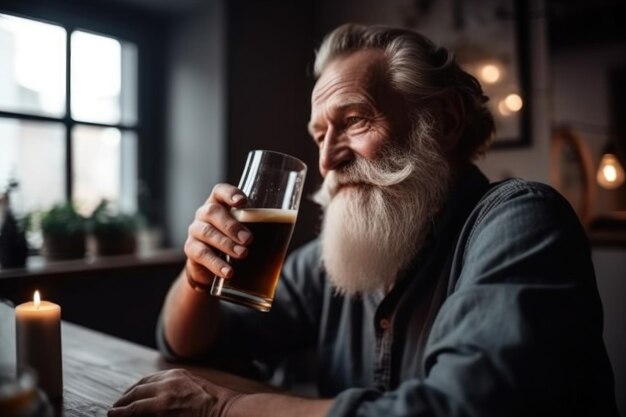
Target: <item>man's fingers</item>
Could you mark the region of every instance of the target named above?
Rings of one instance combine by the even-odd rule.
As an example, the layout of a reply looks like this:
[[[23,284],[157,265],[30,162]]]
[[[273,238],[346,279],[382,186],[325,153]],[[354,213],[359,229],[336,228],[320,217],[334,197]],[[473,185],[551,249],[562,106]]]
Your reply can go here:
[[[221,258],[209,247],[205,244],[193,238],[188,238],[184,250],[189,260],[193,263],[199,264],[203,266],[214,274],[226,278],[230,278],[233,272],[232,268],[225,260]],[[197,277],[194,273],[193,278]],[[191,273],[196,272],[192,270]]]
[[[248,244],[251,238],[251,233],[230,214],[230,207],[236,208],[241,207],[246,203],[246,196],[241,190],[229,184],[222,183],[214,186],[213,190],[205,203],[196,212],[196,219],[209,224],[234,241],[243,245]],[[211,232],[209,230],[204,232]]]
[[[216,275],[207,269],[203,266],[192,261],[188,259],[185,268],[184,272],[186,275],[187,280],[188,280],[193,288],[200,286],[205,290],[211,286]]]
[[[232,207],[239,207],[245,203],[246,197],[244,193],[236,187],[232,185],[224,183],[219,184],[215,185],[206,203],[216,203],[225,204]]]
[[[251,242],[252,238],[250,231],[233,217],[230,211],[231,207],[240,207],[245,205],[246,197],[239,189],[229,184],[217,184],[205,204],[196,211],[194,222],[189,226],[187,239],[184,249],[189,261],[187,267],[188,276],[199,283],[208,284],[211,278],[209,273],[224,278],[230,278],[233,274],[233,269],[220,255],[225,254],[237,259],[247,256],[247,245]],[[202,267],[206,268],[206,271],[202,271]]]
[[[123,395],[125,395],[134,388],[139,385],[144,384],[151,382],[154,378],[158,378],[158,377],[161,373],[162,372],[158,372],[144,377],[139,380],[134,384],[127,388]]]
[[[108,411],[107,416],[110,417],[122,417],[143,415],[150,414],[156,414],[164,410],[164,406],[158,398],[150,398],[146,399],[142,399],[131,403],[127,405],[118,407],[116,406]]]
[[[144,384],[136,384],[131,388],[124,393],[122,397],[117,400],[112,407],[121,407],[126,406],[131,403],[137,401],[144,399],[156,397],[157,396],[159,383],[146,383]]]
[[[234,218],[226,207],[218,203],[208,203],[197,209],[194,223],[199,222],[210,225],[212,228],[203,232],[208,236],[211,232],[218,231],[238,243],[243,245],[248,244],[251,238],[251,234],[249,230]]]
[[[208,223],[196,220],[190,226],[188,230],[189,236],[201,241],[218,250],[235,258],[239,259],[245,257],[247,254],[247,248],[221,232],[218,228]]]

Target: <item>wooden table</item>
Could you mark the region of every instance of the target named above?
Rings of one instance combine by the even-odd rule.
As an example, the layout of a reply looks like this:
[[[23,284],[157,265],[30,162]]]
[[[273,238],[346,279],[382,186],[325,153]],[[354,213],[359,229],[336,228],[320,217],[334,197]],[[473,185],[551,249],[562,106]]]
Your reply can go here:
[[[175,368],[184,368],[218,383],[244,392],[267,391],[272,389],[257,382],[215,370],[169,363],[162,359],[158,351],[66,322],[62,322],[62,333],[64,393],[63,399],[54,404],[57,417],[93,417],[105,416],[108,410],[124,391],[142,377],[160,370]]]

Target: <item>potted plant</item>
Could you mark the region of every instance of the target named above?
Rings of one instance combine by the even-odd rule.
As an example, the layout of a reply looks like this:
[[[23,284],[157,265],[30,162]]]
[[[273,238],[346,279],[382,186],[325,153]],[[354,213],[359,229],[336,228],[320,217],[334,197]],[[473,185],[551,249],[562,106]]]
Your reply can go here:
[[[75,259],[84,257],[86,249],[86,219],[77,212],[72,203],[58,204],[40,214],[40,225],[43,237],[43,253],[46,258],[52,260]]]
[[[103,256],[129,254],[135,253],[137,246],[137,239],[136,235],[138,227],[138,220],[137,216],[114,211],[107,200],[102,200],[94,211],[89,219],[89,230],[94,239],[95,249],[96,255]]]

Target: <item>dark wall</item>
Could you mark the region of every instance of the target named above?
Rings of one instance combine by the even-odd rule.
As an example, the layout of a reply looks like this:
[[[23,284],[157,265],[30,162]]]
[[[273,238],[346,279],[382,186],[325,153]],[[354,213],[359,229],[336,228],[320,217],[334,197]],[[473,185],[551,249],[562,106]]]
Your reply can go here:
[[[276,0],[231,0],[226,2],[227,30],[227,77],[228,81],[227,96],[228,115],[227,128],[227,178],[230,183],[237,185],[248,151],[252,149],[266,149],[279,151],[299,157],[308,165],[306,184],[298,220],[290,248],[294,248],[314,237],[318,229],[319,212],[317,206],[307,199],[321,181],[317,166],[317,149],[308,135],[306,127],[310,116],[310,95],[314,82],[312,75],[313,51],[317,42],[314,38],[313,0],[292,1]]]
[[[40,290],[44,299],[60,304],[62,311],[62,319],[150,347],[155,347],[155,326],[166,294],[171,284],[181,270],[184,262],[182,255],[158,264],[129,266],[88,270],[78,270],[61,273],[33,272],[26,276],[0,277],[0,298],[8,299],[16,305],[32,300],[35,290]]]
[[[599,1],[577,0],[546,0],[546,6],[549,22],[548,28],[550,48],[552,52],[569,48],[579,48],[583,46],[590,46],[616,42],[622,43],[626,42],[626,32],[623,21],[626,16],[626,3],[622,0],[603,0]]]

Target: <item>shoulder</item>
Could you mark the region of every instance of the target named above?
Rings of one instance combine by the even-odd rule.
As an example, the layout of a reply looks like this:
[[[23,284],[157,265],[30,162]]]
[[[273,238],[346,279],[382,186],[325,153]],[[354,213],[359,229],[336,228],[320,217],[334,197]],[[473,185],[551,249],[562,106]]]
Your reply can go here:
[[[568,201],[552,187],[544,183],[534,182],[516,178],[492,184],[489,190],[478,203],[469,219],[475,232],[494,223],[498,226],[518,228],[523,227],[539,228],[546,227],[571,227],[581,232],[582,228],[574,211]]]
[[[545,184],[517,179],[513,179],[494,184],[478,203],[466,222],[458,246],[462,271],[460,281],[470,282],[500,281],[508,282],[520,280],[529,282],[550,279],[558,282],[557,276],[564,277],[579,276],[583,270],[588,273],[591,265],[589,248],[587,236],[574,211],[566,199],[550,186]]]
[[[517,178],[514,178],[492,184],[489,190],[483,197],[478,204],[478,208],[485,212],[494,207],[509,202],[516,202],[521,204],[529,202],[541,202],[546,205],[552,206],[554,205],[558,206],[562,209],[571,209],[568,202],[552,187],[544,183],[529,181]]]

